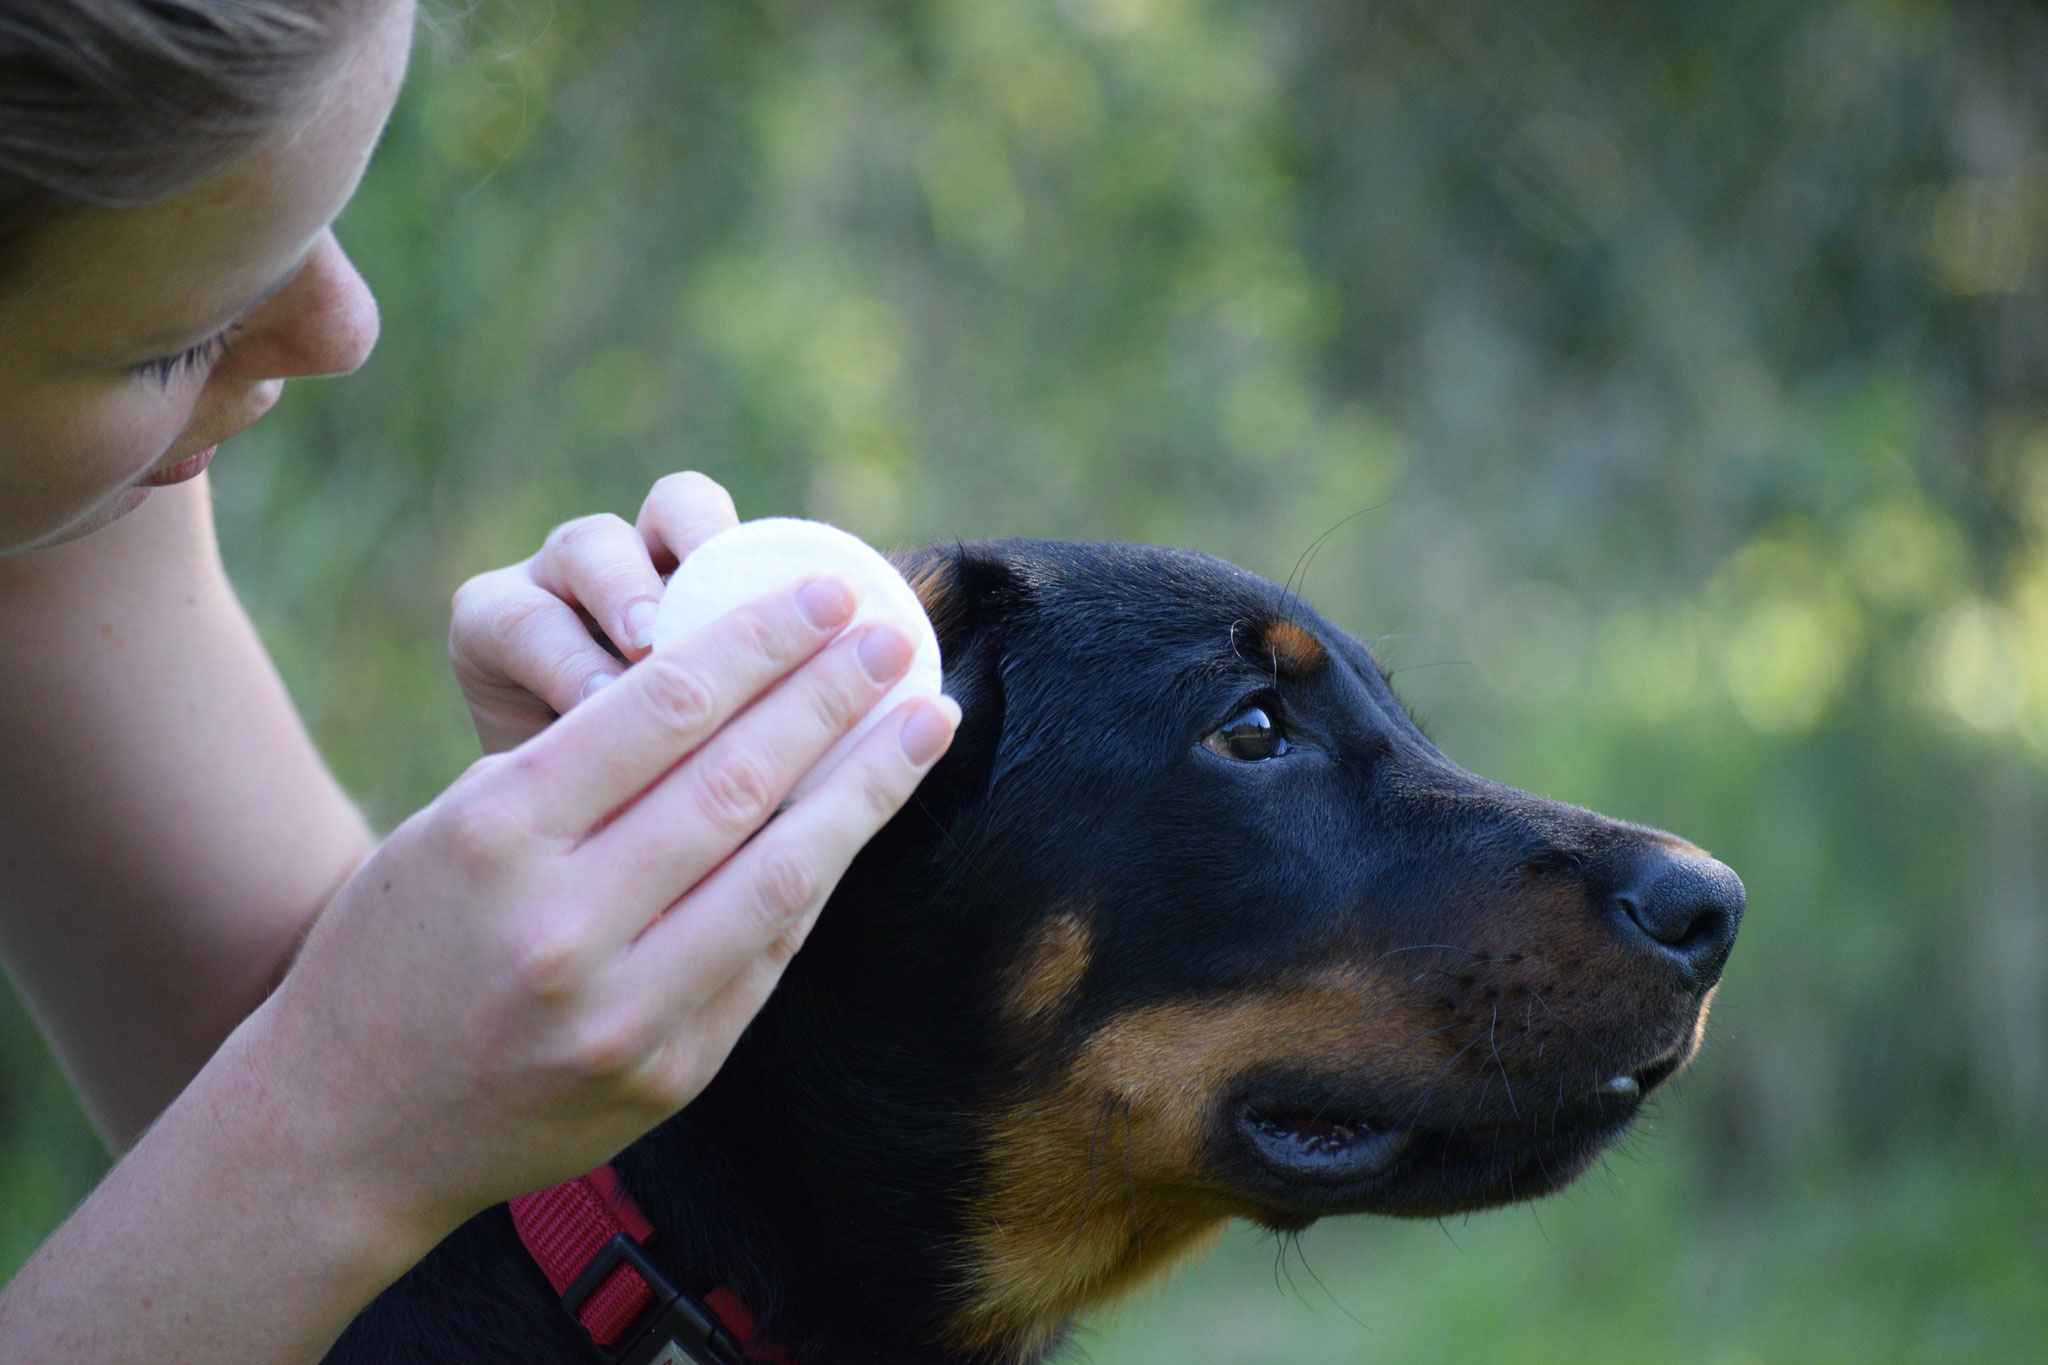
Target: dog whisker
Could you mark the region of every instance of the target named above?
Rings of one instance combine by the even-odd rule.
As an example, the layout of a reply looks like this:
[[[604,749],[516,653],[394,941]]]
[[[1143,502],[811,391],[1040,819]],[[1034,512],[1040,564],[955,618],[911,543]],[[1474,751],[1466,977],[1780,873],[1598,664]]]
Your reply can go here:
[[[1092,1144],[1088,1177],[1081,1210],[1077,1220],[1072,1242],[1068,1249],[1070,1253],[1078,1245],[1085,1234],[1089,1215],[1097,1187],[1100,1167],[1106,1146],[1109,1121],[1116,1103],[1114,1096],[1105,1095],[1099,1107],[1094,1140]]]
[[[1513,1091],[1512,1082],[1494,1036],[1498,1021],[1498,1004],[1493,1006],[1493,1012],[1488,1031],[1489,1046],[1504,1087],[1513,1116],[1518,1120],[1521,1116]]]
[[[1481,965],[1488,965],[1505,959],[1494,958],[1482,951],[1448,943],[1419,943],[1387,950],[1367,964],[1368,968],[1375,966],[1393,956],[1417,951],[1438,950],[1462,953],[1481,959]]]
[[[1144,1242],[1143,1229],[1139,1210],[1135,1170],[1130,1099],[1125,1098],[1123,1108],[1126,1142],[1126,1166],[1131,1205],[1132,1233],[1134,1247],[1142,1252]]]
[[[1421,1115],[1436,1088],[1462,1057],[1468,1051],[1480,1041],[1480,1036],[1476,1034],[1471,1040],[1450,1057],[1416,1102],[1406,1120],[1399,1127],[1410,1127]]]

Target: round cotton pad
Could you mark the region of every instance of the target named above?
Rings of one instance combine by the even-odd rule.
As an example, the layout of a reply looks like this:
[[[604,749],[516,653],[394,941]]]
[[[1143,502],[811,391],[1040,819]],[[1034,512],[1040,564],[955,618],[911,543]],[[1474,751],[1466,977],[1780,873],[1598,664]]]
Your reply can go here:
[[[767,518],[740,524],[709,539],[690,554],[670,578],[658,611],[653,634],[655,648],[686,637],[738,606],[805,578],[835,573],[859,584],[860,604],[841,634],[867,621],[888,621],[915,643],[915,653],[908,672],[819,761],[792,789],[792,800],[816,785],[856,742],[902,702],[914,697],[939,695],[942,681],[940,651],[934,630],[916,594],[892,564],[857,537],[824,523],[792,518]]]

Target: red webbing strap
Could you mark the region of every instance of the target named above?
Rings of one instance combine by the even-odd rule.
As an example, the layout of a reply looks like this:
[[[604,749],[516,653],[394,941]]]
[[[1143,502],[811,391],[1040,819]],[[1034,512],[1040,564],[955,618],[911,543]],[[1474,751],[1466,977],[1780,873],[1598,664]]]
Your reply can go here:
[[[513,1199],[508,1203],[519,1237],[559,1296],[614,1237],[622,1233],[641,1243],[654,1232],[651,1224],[621,1187],[609,1163],[577,1179]],[[582,1306],[577,1319],[592,1338],[605,1347],[612,1346],[653,1303],[652,1291],[630,1265],[616,1265]]]
[[[509,1207],[518,1236],[560,1296],[614,1237],[622,1233],[643,1244],[655,1231],[649,1220],[619,1183],[614,1169],[607,1163],[577,1179],[510,1200]],[[630,1265],[622,1263],[614,1267],[577,1313],[581,1326],[601,1346],[611,1348],[653,1303],[653,1291]],[[705,1296],[704,1304],[741,1345],[748,1360],[766,1365],[794,1365],[781,1351],[753,1344],[754,1315],[728,1287],[721,1286]]]
[[[778,1348],[761,1346],[752,1341],[755,1322],[752,1312],[729,1287],[719,1286],[704,1297],[704,1303],[741,1344],[747,1360],[762,1365],[794,1365],[793,1361]]]

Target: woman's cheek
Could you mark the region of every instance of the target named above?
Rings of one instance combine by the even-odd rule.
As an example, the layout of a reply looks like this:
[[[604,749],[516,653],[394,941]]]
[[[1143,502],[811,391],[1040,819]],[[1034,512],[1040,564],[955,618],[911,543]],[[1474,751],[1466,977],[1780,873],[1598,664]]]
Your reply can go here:
[[[187,426],[192,398],[156,388],[149,379],[114,381],[93,379],[52,385],[41,392],[0,404],[0,554],[70,539],[104,525],[140,475],[169,451]]]

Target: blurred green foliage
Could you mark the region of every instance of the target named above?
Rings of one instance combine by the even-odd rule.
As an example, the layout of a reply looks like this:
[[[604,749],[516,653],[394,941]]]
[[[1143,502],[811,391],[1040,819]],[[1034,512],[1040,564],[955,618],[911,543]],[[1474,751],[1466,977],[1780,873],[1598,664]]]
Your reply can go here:
[[[1456,4],[1187,0],[481,0],[422,44],[410,89],[341,235],[384,302],[385,339],[362,375],[294,389],[276,415],[228,448],[214,478],[234,574],[333,763],[381,821],[396,821],[453,777],[474,749],[441,655],[448,594],[464,576],[526,555],[555,521],[598,508],[630,514],[653,477],[695,466],[732,487],[744,515],[816,514],[884,543],[1011,534],[1187,543],[1280,578],[1306,565],[1308,597],[1379,647],[1451,756],[1493,777],[1686,834],[1743,873],[1751,908],[1702,1056],[1627,1151],[1559,1200],[1446,1226],[1333,1222],[1286,1249],[1247,1232],[1167,1290],[1084,1334],[1085,1359],[1139,1361],[1966,1361],[2048,1356],[2048,212],[2048,20],[2018,6],[1901,1]],[[20,1020],[0,1031],[8,1264],[59,1218],[101,1160]]]

